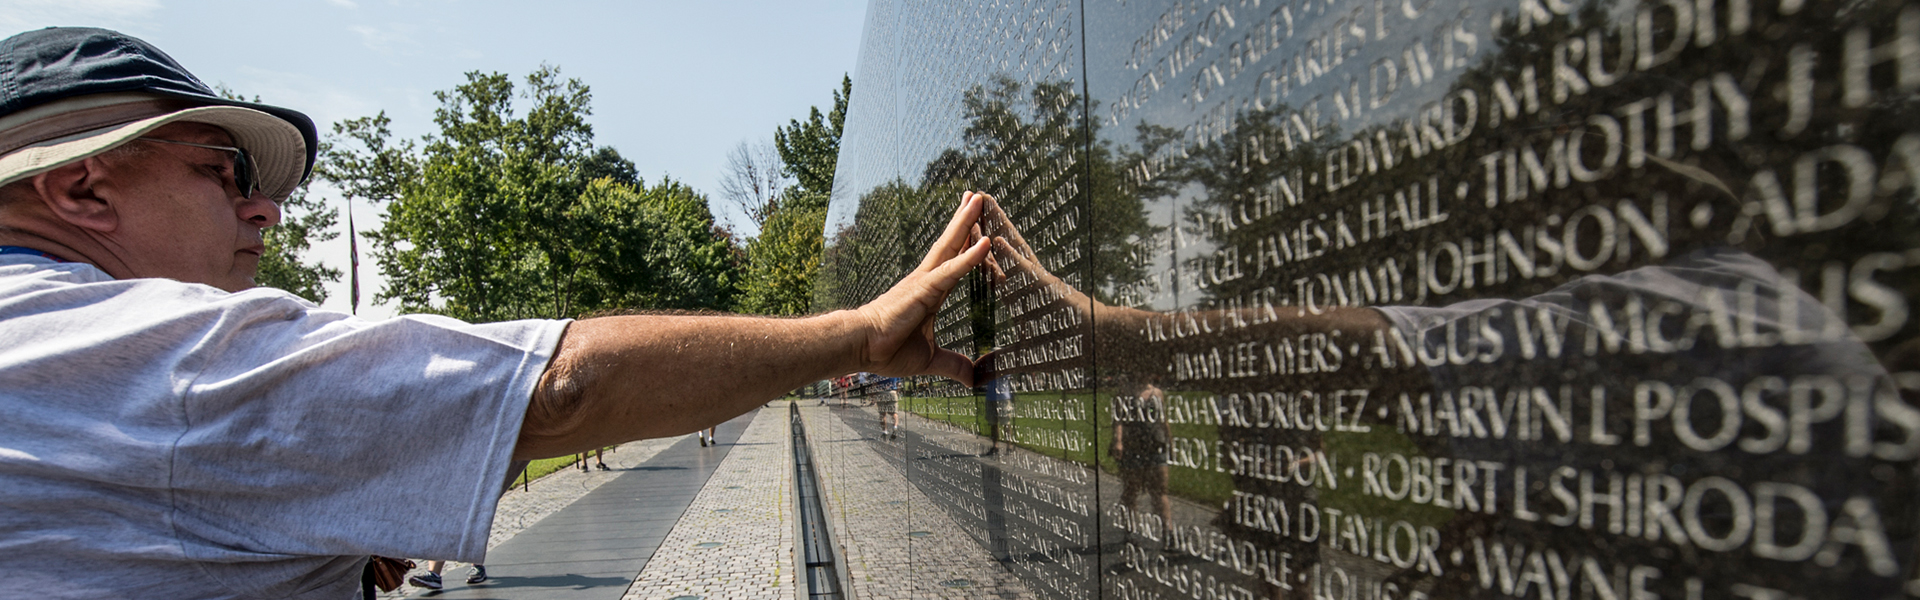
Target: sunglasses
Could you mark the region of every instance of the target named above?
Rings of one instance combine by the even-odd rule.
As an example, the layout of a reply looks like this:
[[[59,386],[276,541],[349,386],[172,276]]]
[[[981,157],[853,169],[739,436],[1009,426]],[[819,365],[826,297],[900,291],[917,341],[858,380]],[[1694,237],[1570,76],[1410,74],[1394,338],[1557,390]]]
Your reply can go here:
[[[211,145],[153,138],[146,138],[142,137],[135,140],[186,146],[233,152],[235,156],[233,165],[234,175],[234,181],[243,198],[250,198],[257,189],[257,179],[254,164],[246,150],[236,147]]]

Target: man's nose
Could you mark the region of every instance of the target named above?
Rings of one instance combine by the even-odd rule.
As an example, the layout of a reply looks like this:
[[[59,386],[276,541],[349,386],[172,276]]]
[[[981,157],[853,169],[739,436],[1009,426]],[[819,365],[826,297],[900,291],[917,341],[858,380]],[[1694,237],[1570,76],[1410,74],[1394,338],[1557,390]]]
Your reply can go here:
[[[237,208],[237,213],[240,218],[262,229],[274,226],[281,222],[282,214],[278,203],[264,194],[256,193],[253,198],[243,199]]]

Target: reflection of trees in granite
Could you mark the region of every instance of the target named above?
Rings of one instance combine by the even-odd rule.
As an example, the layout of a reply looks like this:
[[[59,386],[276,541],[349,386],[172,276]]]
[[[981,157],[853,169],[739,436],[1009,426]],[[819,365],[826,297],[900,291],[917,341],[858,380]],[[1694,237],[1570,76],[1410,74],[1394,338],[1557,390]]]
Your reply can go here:
[[[1161,179],[1182,184],[1197,184],[1203,193],[1180,212],[1184,236],[1211,242],[1220,252],[1184,259],[1176,268],[1189,274],[1176,285],[1182,294],[1197,294],[1193,304],[1204,304],[1208,300],[1241,297],[1273,284],[1276,278],[1265,274],[1270,265],[1257,259],[1249,269],[1243,251],[1309,254],[1308,245],[1330,243],[1327,224],[1309,224],[1305,237],[1289,234],[1302,228],[1300,218],[1269,218],[1285,213],[1324,211],[1324,207],[1302,207],[1316,196],[1307,188],[1319,180],[1309,178],[1325,165],[1327,156],[1337,145],[1327,131],[1309,137],[1291,118],[1298,113],[1287,106],[1251,111],[1236,116],[1234,127],[1213,143],[1168,157]],[[1164,140],[1146,141],[1149,126],[1142,125],[1142,153],[1169,155]],[[1285,241],[1286,251],[1273,245]]]
[[[1599,3],[1521,2],[1522,12],[1497,15],[1498,31],[1475,34],[1490,50],[1459,69],[1427,72],[1424,91],[1444,87],[1437,105],[1392,101],[1348,120],[1328,104],[1239,109],[1227,130],[1198,143],[1165,126],[1142,122],[1136,150],[1122,150],[1132,181],[1161,186],[1136,192],[1145,200],[1172,196],[1167,187],[1199,190],[1181,209],[1181,234],[1213,244],[1213,251],[1180,258],[1182,305],[1205,305],[1272,288],[1298,302],[1306,292],[1347,305],[1428,301],[1414,282],[1388,280],[1388,274],[1451,242],[1454,253],[1503,242],[1486,234],[1507,233],[1544,266],[1439,288],[1462,297],[1536,293],[1586,273],[1621,271],[1707,246],[1732,244],[1809,280],[1805,286],[1849,285],[1821,271],[1875,253],[1903,253],[1915,245],[1914,171],[1920,171],[1920,138],[1913,135],[1920,65],[1895,38],[1920,23],[1920,10],[1899,2],[1856,2],[1834,8],[1834,18],[1813,18],[1814,7],[1788,18],[1756,4]],[[1878,268],[1879,283],[1903,298],[1920,291],[1920,277]],[[1841,299],[1858,307],[1856,324],[1890,305],[1885,300]],[[1367,102],[1365,85],[1351,92],[1355,107]],[[1540,239],[1578,247],[1546,249]],[[1601,240],[1604,226],[1618,243]]]
[[[1214,321],[1260,303],[1337,305],[1454,304],[1471,299],[1528,298],[1568,283],[1581,300],[1567,306],[1585,340],[1614,325],[1582,320],[1602,313],[1630,317],[1644,295],[1581,279],[1672,265],[1686,273],[1701,252],[1765,258],[1771,278],[1747,278],[1706,293],[1732,298],[1762,280],[1805,311],[1843,318],[1881,353],[1912,334],[1904,306],[1920,284],[1904,267],[1915,244],[1914,176],[1920,175],[1920,144],[1912,111],[1920,78],[1895,72],[1920,59],[1893,39],[1907,26],[1920,31],[1920,10],[1899,2],[1856,3],[1837,9],[1838,19],[1777,17],[1758,7],[1743,21],[1727,11],[1750,7],[1660,3],[1660,11],[1592,2],[1555,16],[1562,3],[1520,3],[1547,13],[1505,16],[1490,54],[1444,82],[1443,105],[1398,107],[1400,119],[1361,121],[1350,135],[1293,126],[1293,107],[1241,111],[1228,130],[1200,145],[1165,126],[1142,124],[1133,169],[1162,185],[1199,190],[1179,211],[1182,233],[1212,245],[1195,256],[1179,256],[1181,307],[1213,309]],[[1503,360],[1447,365],[1454,340],[1415,337],[1457,374],[1440,389],[1351,378],[1386,401],[1405,391],[1422,403],[1461,391],[1548,388],[1659,390],[1659,381],[1769,384],[1770,376],[1838,377],[1834,357],[1859,355],[1836,338],[1752,348],[1701,340],[1691,352],[1603,351],[1521,362],[1510,345]],[[1866,463],[1809,473],[1805,458],[1704,451],[1673,441],[1614,448],[1595,456],[1552,444],[1486,441],[1417,430],[1390,445],[1336,432],[1288,443],[1289,433],[1221,424],[1221,443],[1282,442],[1322,449],[1346,466],[1389,445],[1405,456],[1484,459],[1551,470],[1557,464],[1603,474],[1617,464],[1652,473],[1723,474],[1751,483],[1756,473],[1807,484],[1836,512],[1860,484],[1911,486],[1910,478],[1870,477]],[[1281,336],[1232,328],[1143,351],[1123,328],[1100,324],[1103,370],[1124,377],[1135,369],[1201,359],[1177,387],[1225,397],[1277,389],[1326,391],[1353,373],[1255,376],[1205,368],[1206,355]],[[1609,560],[1670,561],[1670,549],[1455,509],[1455,519],[1438,521],[1449,544],[1496,534],[1526,540],[1529,550],[1586,548]],[[1864,47],[1876,62],[1864,79],[1875,93],[1850,105],[1843,57]],[[1760,567],[1774,563],[1683,548],[1679,561],[1695,572],[1716,564]],[[1485,261],[1477,274],[1420,271],[1450,246],[1453,258],[1476,254]],[[1462,595],[1491,585],[1488,575],[1454,570],[1431,591]],[[1744,582],[1789,589],[1817,573],[1764,569]],[[1256,477],[1235,477],[1235,491],[1295,502]],[[1351,510],[1358,493],[1321,487],[1314,504]],[[1889,504],[1895,538],[1912,539],[1912,506]],[[1869,364],[1851,376],[1888,394],[1885,373]],[[1374,497],[1360,513],[1376,517],[1433,509],[1396,510]],[[1370,414],[1357,420],[1377,438],[1396,423]],[[1739,532],[1737,514],[1711,514],[1713,531]],[[1506,241],[1536,263],[1506,264]],[[1238,541],[1261,536],[1224,522],[1219,528]],[[1422,571],[1401,570],[1391,581],[1428,580]],[[1700,5],[1715,11],[1707,21],[1687,12]],[[1827,424],[1819,437],[1840,438],[1840,429]],[[1910,470],[1911,456],[1882,465]],[[1743,435],[1764,431],[1749,420]],[[1162,188],[1142,197],[1173,197]]]
[[[943,222],[937,214],[950,206],[925,191],[902,181],[897,180],[871,190],[861,196],[857,215],[853,222],[828,237],[828,244],[823,254],[822,273],[816,306],[827,308],[857,306],[884,292],[890,277],[910,271],[919,259],[898,250],[934,238]]]
[[[924,168],[920,182],[895,181],[862,194],[853,224],[834,235],[829,281],[841,286],[863,280],[879,281],[890,273],[905,273],[916,261],[895,251],[936,235],[948,201],[971,189],[999,196],[1013,219],[1031,231],[1048,232],[1036,245],[1059,262],[1048,266],[1076,281],[1087,276],[1097,290],[1132,285],[1146,277],[1146,263],[1131,248],[1132,241],[1156,236],[1160,228],[1148,224],[1138,197],[1122,189],[1122,161],[1097,137],[1098,123],[1087,119],[1088,102],[1066,81],[1042,82],[1029,89],[1005,75],[963,91],[962,118],[966,123],[961,147],[946,149]],[[885,290],[847,290],[827,294],[833,306],[850,305]]]
[[[1112,308],[1075,303],[1097,344],[1100,389],[1126,395],[1154,373],[1189,405],[1229,408],[1176,426],[1174,478],[1227,480],[1229,500],[1189,492],[1176,506],[1212,506],[1211,519],[1180,511],[1176,531],[1130,548],[1154,566],[1209,564],[1211,535],[1294,553],[1295,567],[1337,569],[1444,598],[1495,594],[1491,589],[1627,596],[1636,576],[1666,597],[1684,597],[1696,576],[1710,598],[1736,584],[1792,590],[1890,590],[1889,560],[1912,572],[1914,529],[1911,397],[1920,365],[1895,348],[1914,337],[1906,299],[1920,292],[1920,213],[1913,200],[1920,155],[1914,110],[1920,58],[1905,41],[1920,36],[1920,9],[1907,2],[1522,2],[1471,7],[1456,18],[1479,47],[1388,102],[1352,118],[1303,97],[1240,112],[1198,144],[1178,119],[1201,117],[1191,105],[1135,127],[1131,144],[1100,139],[1069,85],[997,83],[968,90],[966,143],[927,164],[918,183],[901,182],[870,193],[842,281],[883,280],[889,245],[927,235],[914,225],[964,187],[994,191],[1007,199],[1007,229],[1028,232],[1038,264]],[[1779,549],[1807,537],[1786,485],[1817,493],[1831,526],[1864,496],[1876,501],[1891,553],[1869,556],[1857,514],[1825,563]],[[1153,253],[1169,250],[1146,215],[1166,202],[1190,243],[1172,265],[1188,277],[1172,312],[1128,317],[1126,307],[1146,307]],[[1302,323],[1303,305],[1456,308],[1454,324],[1386,330],[1386,325]],[[1352,389],[1371,393],[1365,412],[1323,430],[1261,423],[1253,398],[1284,393],[1298,410],[1351,410],[1325,398]],[[1861,422],[1832,411],[1803,432],[1812,449],[1786,453],[1770,412],[1856,387]],[[977,306],[1039,293],[1039,278],[973,294],[943,325],[976,347],[991,338]],[[1715,262],[1754,267],[1665,296],[1620,284],[1633,278],[1700,277]],[[1385,494],[1345,471],[1301,484],[1282,475],[1312,472],[1301,455],[1384,481]],[[1274,525],[1280,505],[1299,523],[1311,505],[1325,527],[1313,541]],[[1754,546],[1760,489],[1775,500],[1769,549]],[[1047,202],[1065,171],[1082,190],[1064,205]],[[1074,228],[1055,229],[1063,205],[1092,206]],[[1409,491],[1411,465],[1425,465],[1425,496]],[[1525,508],[1516,507],[1514,474],[1529,469]],[[1683,438],[1668,398],[1691,403]],[[1704,508],[1686,516],[1670,505],[1691,492]],[[1307,350],[1305,341],[1336,328],[1348,336]],[[1645,340],[1683,337],[1690,347],[1650,348]],[[1406,548],[1367,549],[1369,532]],[[1266,366],[1282,346],[1294,352],[1278,371]],[[1705,434],[1736,416],[1728,441]],[[1404,564],[1396,553],[1442,541]],[[1328,366],[1300,357],[1338,349]],[[1805,327],[1779,314],[1834,321]],[[1633,422],[1634,401],[1658,416]],[[1547,356],[1546,330],[1555,327],[1557,353]],[[1120,577],[1158,590],[1142,573]],[[1515,410],[1532,411],[1522,435]],[[1284,446],[1293,468],[1272,460]],[[1749,545],[1723,549],[1739,533]]]

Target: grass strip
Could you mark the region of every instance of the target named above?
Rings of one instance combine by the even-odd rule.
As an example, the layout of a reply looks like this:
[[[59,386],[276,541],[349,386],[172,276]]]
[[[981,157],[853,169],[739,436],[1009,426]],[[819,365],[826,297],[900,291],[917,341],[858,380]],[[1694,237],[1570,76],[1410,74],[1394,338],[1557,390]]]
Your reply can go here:
[[[577,454],[565,456],[534,460],[528,466],[517,480],[513,483],[512,487],[525,487],[531,481],[572,465],[576,462]]]

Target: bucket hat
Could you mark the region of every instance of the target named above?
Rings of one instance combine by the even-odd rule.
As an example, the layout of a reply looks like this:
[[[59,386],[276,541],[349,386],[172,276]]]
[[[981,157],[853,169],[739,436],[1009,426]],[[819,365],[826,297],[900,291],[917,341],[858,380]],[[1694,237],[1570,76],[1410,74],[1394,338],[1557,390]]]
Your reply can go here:
[[[246,149],[256,164],[260,190],[275,199],[287,196],[310,173],[318,148],[317,132],[311,119],[296,110],[223,98],[158,48],[131,36],[100,28],[49,27],[0,40],[0,185],[8,184],[111,149],[172,122],[198,122],[220,127],[232,135],[234,145]]]

